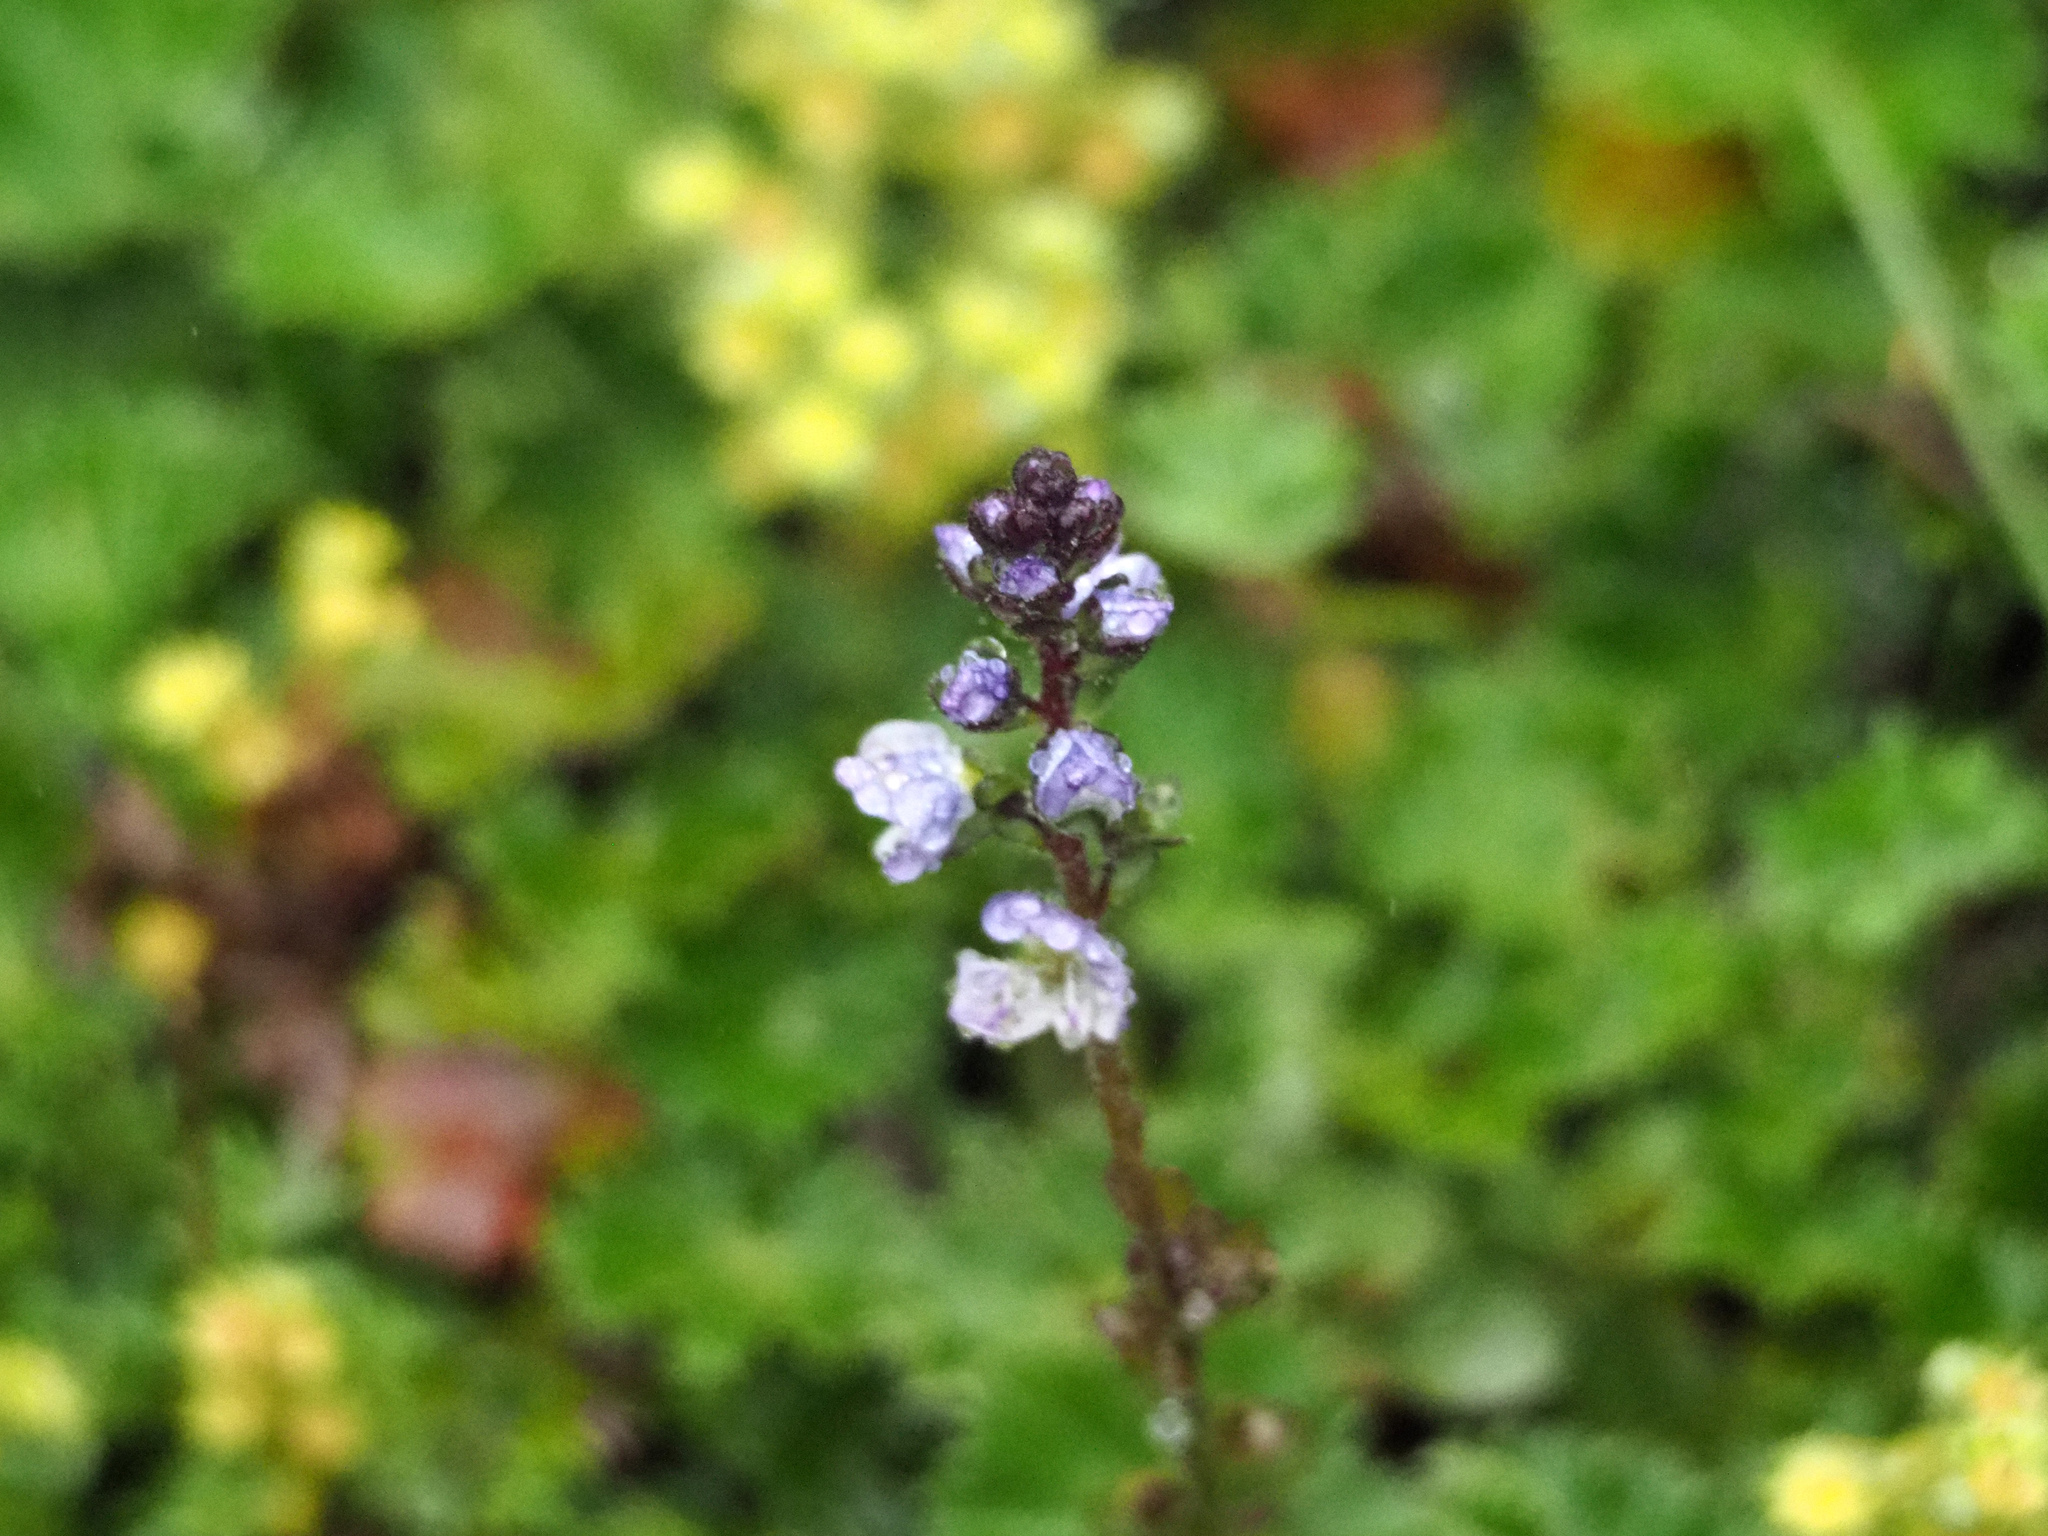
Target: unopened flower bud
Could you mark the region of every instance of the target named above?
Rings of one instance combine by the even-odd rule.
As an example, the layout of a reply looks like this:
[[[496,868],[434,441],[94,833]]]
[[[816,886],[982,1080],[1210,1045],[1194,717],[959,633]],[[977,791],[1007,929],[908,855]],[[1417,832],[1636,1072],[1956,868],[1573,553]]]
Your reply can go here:
[[[1025,556],[1008,563],[998,576],[996,586],[1001,595],[1025,602],[1031,602],[1043,596],[1059,583],[1058,571],[1051,562],[1039,556]]]
[[[970,596],[974,594],[974,584],[970,569],[973,562],[982,556],[982,545],[965,525],[938,524],[934,530],[941,565],[960,590]]]
[[[1113,551],[1120,541],[1124,508],[1122,501],[1106,480],[1092,477],[1080,481],[1073,496],[1059,514],[1057,520],[1066,557],[1076,561],[1097,562]]]
[[[969,508],[968,526],[976,536],[994,547],[1002,547],[1008,544],[1013,535],[1015,523],[1015,510],[1009,497],[1001,493],[993,493],[977,499]]]
[[[1030,757],[1028,765],[1036,781],[1035,799],[1040,812],[1055,822],[1077,811],[1096,810],[1115,822],[1136,805],[1140,788],[1128,755],[1122,753],[1115,738],[1085,726],[1056,731],[1047,743]]]
[[[1065,453],[1043,448],[1033,448],[1017,458],[1012,471],[1012,483],[1019,498],[1050,510],[1065,507],[1075,494],[1079,481],[1070,458]]]
[[[1006,659],[971,648],[963,653],[958,662],[944,667],[935,678],[934,690],[939,709],[955,724],[970,730],[997,730],[1013,722],[1022,704],[1019,677]]]
[[[1170,620],[1174,606],[1172,598],[1162,593],[1126,587],[1114,587],[1099,593],[1097,600],[1101,618],[1101,636],[1106,649],[1118,650],[1142,647],[1162,633]]]

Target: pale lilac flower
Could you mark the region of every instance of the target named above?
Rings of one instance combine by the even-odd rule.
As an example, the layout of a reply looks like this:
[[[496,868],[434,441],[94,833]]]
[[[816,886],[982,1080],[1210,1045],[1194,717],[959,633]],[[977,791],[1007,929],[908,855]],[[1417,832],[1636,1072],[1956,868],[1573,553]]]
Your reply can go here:
[[[1006,596],[1024,601],[1033,601],[1058,583],[1058,572],[1051,562],[1038,556],[1024,556],[1008,563],[997,579],[997,590]]]
[[[984,906],[981,925],[992,940],[1022,945],[1020,957],[1001,961],[968,949],[959,952],[948,1015],[962,1033],[1004,1048],[1050,1030],[1065,1048],[1078,1049],[1091,1040],[1113,1041],[1123,1032],[1134,996],[1124,951],[1091,923],[1031,892],[1004,892]]]
[[[1161,592],[1132,587],[1115,586],[1104,589],[1096,596],[1101,619],[1101,637],[1108,648],[1146,645],[1164,631],[1173,611],[1173,598]]]
[[[948,719],[968,730],[999,729],[1014,719],[1020,702],[1019,679],[1014,669],[1005,659],[970,648],[964,652],[958,662],[942,668],[936,678],[938,706]]]
[[[1164,590],[1163,572],[1155,560],[1141,553],[1124,553],[1118,547],[1074,580],[1074,596],[1063,609],[1063,617],[1073,618],[1091,595],[1106,582],[1117,579],[1134,588],[1155,591]]]
[[[877,724],[863,735],[856,755],[837,760],[834,778],[850,791],[860,811],[890,822],[872,849],[886,878],[893,883],[907,882],[939,868],[961,824],[973,813],[972,779],[961,752],[940,727],[926,722],[894,720]]]
[[[963,589],[971,584],[969,569],[973,561],[981,555],[983,548],[966,526],[959,524],[948,523],[936,525],[934,532],[942,565]]]
[[[1073,619],[1092,596],[1097,602],[1103,638],[1111,647],[1146,644],[1163,632],[1173,611],[1173,599],[1165,592],[1163,573],[1155,560],[1145,554],[1116,550],[1074,580],[1074,596],[1063,609],[1063,617]]]
[[[1098,809],[1113,822],[1135,806],[1139,787],[1129,756],[1122,753],[1115,738],[1085,726],[1056,731],[1047,743],[1029,757],[1028,766],[1036,781],[1035,799],[1040,812],[1055,822],[1078,810]]]

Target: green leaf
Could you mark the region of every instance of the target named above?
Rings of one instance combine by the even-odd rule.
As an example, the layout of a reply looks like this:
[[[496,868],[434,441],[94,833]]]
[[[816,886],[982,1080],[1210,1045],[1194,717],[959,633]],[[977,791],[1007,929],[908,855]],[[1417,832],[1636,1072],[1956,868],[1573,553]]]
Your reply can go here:
[[[1232,574],[1273,574],[1298,566],[1342,541],[1358,524],[1365,452],[1328,400],[1310,392],[1289,393],[1242,373],[1146,399],[1132,407],[1118,456],[1123,494],[1131,507],[1132,539]]]
[[[2048,803],[2037,785],[2018,777],[1988,740],[1929,740],[1901,718],[1880,720],[1865,750],[1816,785],[1759,815],[1751,890],[1759,918],[1789,933],[1810,936],[1850,957],[1873,958],[1898,950],[1959,901],[1995,894],[2048,873]]]

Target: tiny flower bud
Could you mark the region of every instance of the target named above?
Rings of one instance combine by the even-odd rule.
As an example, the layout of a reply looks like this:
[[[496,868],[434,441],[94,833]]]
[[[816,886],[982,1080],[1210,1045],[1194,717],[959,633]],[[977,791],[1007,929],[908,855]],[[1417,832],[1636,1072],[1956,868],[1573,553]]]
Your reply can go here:
[[[1113,822],[1136,805],[1139,787],[1129,756],[1122,753],[1115,738],[1084,726],[1055,732],[1047,743],[1030,757],[1028,765],[1036,780],[1035,800],[1041,813],[1055,822],[1077,811],[1096,809]]]
[[[1072,618],[1092,603],[1097,615],[1102,649],[1113,652],[1140,650],[1163,632],[1173,613],[1174,602],[1164,589],[1164,577],[1156,561],[1140,553],[1122,553],[1113,548],[1107,556],[1074,580],[1073,595],[1063,611]]]
[[[973,595],[974,585],[970,570],[972,563],[982,555],[982,546],[966,526],[951,523],[937,525],[934,530],[941,565],[958,588],[967,595]]]
[[[1171,617],[1174,606],[1172,598],[1164,594],[1125,587],[1113,587],[1099,594],[1097,600],[1101,621],[1101,636],[1106,649],[1124,649],[1142,647],[1162,633]]]
[[[1069,559],[1096,562],[1113,552],[1120,540],[1124,507],[1121,499],[1104,479],[1090,477],[1080,481],[1075,493],[1058,517],[1059,531]]]
[[[938,707],[953,723],[969,730],[998,730],[1013,722],[1022,703],[1018,676],[1006,659],[969,648],[956,663],[943,667],[936,677],[934,686]]]
[[[1014,509],[1009,498],[1000,492],[978,498],[969,509],[968,525],[975,535],[993,546],[1002,547],[1009,542],[1015,523]]]
[[[1033,448],[1017,458],[1012,471],[1012,483],[1019,498],[1050,510],[1064,507],[1073,498],[1079,482],[1071,460],[1065,453],[1043,448]]]
[[[1007,563],[997,578],[997,590],[1005,596],[1026,602],[1036,600],[1056,585],[1059,579],[1057,569],[1047,560],[1037,556],[1025,556]]]

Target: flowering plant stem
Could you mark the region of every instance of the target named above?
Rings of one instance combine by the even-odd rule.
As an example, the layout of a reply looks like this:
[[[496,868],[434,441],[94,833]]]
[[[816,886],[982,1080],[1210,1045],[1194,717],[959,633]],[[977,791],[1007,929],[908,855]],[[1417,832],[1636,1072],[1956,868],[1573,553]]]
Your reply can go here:
[[[1121,1042],[1095,1040],[1084,1050],[1092,1087],[1109,1135],[1110,1159],[1105,1181],[1113,1203],[1132,1233],[1143,1262],[1139,1283],[1151,1290],[1160,1314],[1172,1321],[1156,1358],[1159,1386],[1187,1414],[1187,1429],[1179,1450],[1191,1500],[1182,1529],[1195,1536],[1212,1531],[1216,1489],[1204,1387],[1201,1337],[1183,1318],[1187,1296],[1177,1294],[1171,1235],[1154,1170],[1146,1163],[1145,1116]],[[1108,905],[1114,870],[1095,879],[1083,840],[1040,821],[1039,835],[1055,864],[1069,910],[1093,923],[1102,919]],[[1040,641],[1041,685],[1037,708],[1048,733],[1068,726],[1080,679],[1071,659],[1054,641]]]
[[[979,810],[1027,825],[1053,861],[1061,890],[1057,901],[1033,891],[1002,891],[982,906],[982,930],[998,943],[1023,947],[1015,959],[960,950],[947,1015],[963,1034],[1002,1049],[1050,1032],[1068,1050],[1083,1051],[1109,1137],[1108,1194],[1133,1237],[1125,1252],[1132,1293],[1098,1313],[1098,1324],[1133,1372],[1156,1380],[1162,1394],[1148,1422],[1153,1438],[1182,1462],[1179,1480],[1156,1479],[1139,1518],[1148,1529],[1209,1536],[1220,1528],[1217,1469],[1203,1383],[1202,1331],[1221,1313],[1255,1303],[1273,1280],[1273,1257],[1254,1227],[1230,1224],[1193,1196],[1180,1172],[1145,1161],[1145,1118],[1120,1041],[1135,994],[1123,948],[1099,929],[1121,862],[1135,851],[1133,870],[1173,841],[1119,741],[1075,716],[1084,682],[1110,683],[1158,638],[1174,611],[1163,573],[1151,557],[1122,548],[1123,502],[1105,480],[1078,477],[1067,455],[1034,447],[1013,464],[1010,488],[975,499],[965,521],[934,528],[939,565],[954,587],[1036,650],[1037,696],[1029,696],[999,642],[976,641],[931,679],[931,700],[954,727],[973,732],[1007,731],[1032,716],[1039,740],[1028,760],[1031,785],[985,784],[944,730],[920,721],[890,720],[872,726],[833,772],[861,810],[890,823],[873,847],[885,877],[899,884],[934,870],[958,848],[961,827]]]
[[[1160,1386],[1187,1414],[1185,1436],[1179,1451],[1191,1499],[1183,1528],[1192,1536],[1203,1536],[1213,1529],[1216,1489],[1203,1374],[1201,1337],[1182,1320],[1186,1297],[1175,1294],[1168,1229],[1154,1172],[1146,1163],[1144,1144],[1144,1111],[1135,1094],[1128,1061],[1119,1042],[1092,1042],[1085,1051],[1091,1081],[1108,1130],[1111,1158],[1105,1179],[1113,1200],[1144,1255],[1145,1283],[1155,1289],[1164,1314],[1173,1321],[1157,1357]]]

